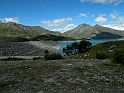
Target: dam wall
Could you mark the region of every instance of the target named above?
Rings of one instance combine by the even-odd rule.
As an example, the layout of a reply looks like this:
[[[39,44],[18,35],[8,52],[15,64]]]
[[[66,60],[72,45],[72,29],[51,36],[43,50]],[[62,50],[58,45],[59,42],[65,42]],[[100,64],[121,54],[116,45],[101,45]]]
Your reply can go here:
[[[14,42],[0,43],[0,56],[44,56],[45,54],[45,50],[48,50],[50,54],[53,53],[58,53],[60,46],[61,46],[58,42],[54,41],[30,41],[28,42]]]

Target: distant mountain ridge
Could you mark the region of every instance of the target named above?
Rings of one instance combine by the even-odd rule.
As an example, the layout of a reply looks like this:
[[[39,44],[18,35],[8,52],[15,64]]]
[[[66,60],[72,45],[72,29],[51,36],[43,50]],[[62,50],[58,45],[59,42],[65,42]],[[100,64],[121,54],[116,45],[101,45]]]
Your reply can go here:
[[[25,36],[29,37],[33,37],[39,35],[50,34],[53,35],[62,36],[65,35],[59,32],[50,31],[39,26],[25,26],[21,24],[13,23],[15,22],[4,23],[0,22],[0,36],[24,36],[25,38]]]
[[[105,27],[98,25],[92,26],[88,24],[84,23],[85,24],[81,24],[73,29],[65,32],[63,33],[62,33],[58,31],[51,31],[43,28],[39,26],[26,26],[21,24],[13,23],[15,22],[4,23],[0,22],[0,35],[1,39],[3,37],[9,36],[16,37],[20,36],[19,37],[29,38],[33,38],[36,37],[40,35],[47,35],[52,36],[50,35],[60,36],[61,38],[64,37],[70,37],[76,39],[80,39],[84,38],[91,39],[109,39],[124,38],[124,31],[117,30]],[[58,36],[57,38],[59,38]]]
[[[83,23],[85,24],[82,24],[73,29],[66,32],[63,34],[67,34],[66,35],[76,39],[80,39],[84,38],[91,39],[113,39],[120,38],[124,37],[124,31],[117,30],[105,27],[99,25],[91,26],[89,24]]]

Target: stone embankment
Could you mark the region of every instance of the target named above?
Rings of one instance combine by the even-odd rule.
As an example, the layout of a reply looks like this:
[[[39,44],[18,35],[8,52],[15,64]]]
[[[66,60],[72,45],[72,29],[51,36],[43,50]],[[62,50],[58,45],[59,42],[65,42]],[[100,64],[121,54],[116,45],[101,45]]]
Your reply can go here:
[[[58,42],[52,41],[32,41],[28,42],[14,42],[0,43],[0,56],[44,56],[45,54],[45,50],[48,50],[50,54],[51,53],[57,53],[60,47],[60,43],[59,45]]]

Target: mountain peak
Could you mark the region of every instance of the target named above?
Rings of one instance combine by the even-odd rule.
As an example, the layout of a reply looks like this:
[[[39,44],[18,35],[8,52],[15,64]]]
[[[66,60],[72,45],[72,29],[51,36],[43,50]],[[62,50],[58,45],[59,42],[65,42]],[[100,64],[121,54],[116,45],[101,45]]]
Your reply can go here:
[[[104,27],[97,24],[93,27]]]
[[[113,38],[117,39],[115,38],[124,36],[124,32],[123,31],[119,31],[118,29],[118,31],[110,28],[101,26],[97,24],[95,26],[91,26],[88,24],[85,23],[81,24],[75,28],[69,31],[65,32],[65,34],[73,38],[78,39],[86,38],[91,39],[93,37],[98,38],[102,36],[100,35],[104,36],[102,38],[106,39],[107,38]],[[97,36],[99,37],[94,37]]]
[[[97,24],[96,24],[95,26],[101,26]]]
[[[81,27],[81,26],[84,27],[90,27],[90,25],[85,23],[81,24],[78,26]]]

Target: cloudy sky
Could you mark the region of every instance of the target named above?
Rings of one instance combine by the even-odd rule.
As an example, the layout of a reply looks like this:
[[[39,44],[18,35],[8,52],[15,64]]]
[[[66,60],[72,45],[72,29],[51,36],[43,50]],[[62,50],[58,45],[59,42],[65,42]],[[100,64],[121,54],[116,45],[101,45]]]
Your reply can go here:
[[[42,27],[53,31],[57,31],[64,32],[68,30],[72,29],[80,24],[86,23],[91,25],[92,26],[93,26],[97,24],[107,27],[108,27],[120,30],[124,30],[124,9],[123,11],[124,4],[124,0],[0,0],[0,21],[5,23],[9,22],[13,22],[29,26],[40,26]]]

